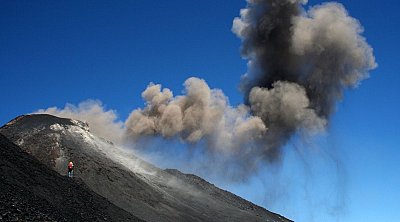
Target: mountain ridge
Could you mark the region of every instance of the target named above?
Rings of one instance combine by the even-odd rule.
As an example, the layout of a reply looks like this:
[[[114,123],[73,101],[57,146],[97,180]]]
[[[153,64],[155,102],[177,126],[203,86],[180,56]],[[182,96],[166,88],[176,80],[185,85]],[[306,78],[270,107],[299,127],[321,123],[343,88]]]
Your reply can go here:
[[[76,176],[81,179],[90,189],[104,197],[117,206],[147,221],[258,221],[285,222],[290,220],[269,211],[229,192],[222,190],[205,180],[195,175],[181,173],[180,171],[171,169],[162,170],[140,159],[132,154],[120,149],[110,142],[91,134],[89,126],[84,122],[65,118],[61,118],[45,114],[23,115],[14,119],[0,128],[0,132],[29,153],[60,174],[65,175],[66,162],[73,159],[76,166]]]

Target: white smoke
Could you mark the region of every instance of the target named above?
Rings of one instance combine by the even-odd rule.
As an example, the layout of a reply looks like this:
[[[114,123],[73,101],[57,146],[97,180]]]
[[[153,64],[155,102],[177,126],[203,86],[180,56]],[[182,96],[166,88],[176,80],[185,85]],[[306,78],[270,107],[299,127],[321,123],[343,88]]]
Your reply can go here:
[[[118,116],[114,110],[106,110],[105,108],[99,100],[87,100],[82,102],[77,106],[70,104],[66,104],[64,108],[62,109],[56,107],[52,107],[45,109],[40,109],[34,113],[44,113],[66,118],[74,119],[86,122],[88,123],[92,132],[96,135],[118,144],[122,143],[124,129],[123,124],[119,119],[118,121]]]

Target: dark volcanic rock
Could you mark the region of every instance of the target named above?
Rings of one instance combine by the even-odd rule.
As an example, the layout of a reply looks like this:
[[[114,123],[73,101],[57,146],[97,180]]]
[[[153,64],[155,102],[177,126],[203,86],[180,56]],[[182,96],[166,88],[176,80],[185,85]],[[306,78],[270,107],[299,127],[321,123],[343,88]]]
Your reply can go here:
[[[0,132],[27,152],[34,156],[43,163],[55,170],[60,174],[65,175],[67,162],[73,159],[75,166],[75,175],[83,181],[90,189],[104,197],[117,206],[147,221],[161,222],[166,221],[205,221],[209,222],[216,221],[247,221],[289,222],[290,220],[266,210],[224,190],[218,188],[197,176],[188,174],[184,174],[176,170],[162,170],[140,159],[131,153],[116,146],[109,142],[90,133],[88,125],[80,121],[55,117],[50,115],[41,114],[21,116],[11,121],[1,128]]]
[[[30,155],[26,153],[2,135],[0,135],[0,221],[142,221],[129,213],[117,207],[102,197],[87,188],[85,184],[79,179],[72,179],[60,175],[46,166]]]

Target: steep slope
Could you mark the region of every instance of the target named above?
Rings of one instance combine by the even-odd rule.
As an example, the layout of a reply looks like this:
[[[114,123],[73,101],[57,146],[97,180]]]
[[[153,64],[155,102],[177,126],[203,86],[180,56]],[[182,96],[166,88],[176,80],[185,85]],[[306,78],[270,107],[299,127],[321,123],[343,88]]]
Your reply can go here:
[[[184,174],[176,170],[162,170],[138,158],[131,153],[120,148],[105,140],[90,133],[88,125],[79,121],[61,118],[49,115],[42,114],[21,116],[11,121],[1,128],[0,132],[41,161],[61,174],[65,175],[67,162],[72,159],[76,167],[75,175],[94,191],[103,196],[119,207],[147,221],[258,221],[285,222],[289,220],[268,211],[226,191],[220,189],[197,176]]]
[[[0,135],[0,221],[142,221],[137,218],[112,204],[104,198],[95,193],[89,189],[79,180],[74,180],[60,175],[46,166],[14,144],[1,134]]]

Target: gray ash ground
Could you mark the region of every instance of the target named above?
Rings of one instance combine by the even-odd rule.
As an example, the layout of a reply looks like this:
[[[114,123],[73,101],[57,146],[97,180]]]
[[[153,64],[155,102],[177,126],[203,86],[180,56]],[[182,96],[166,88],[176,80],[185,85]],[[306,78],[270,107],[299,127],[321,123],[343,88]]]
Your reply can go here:
[[[117,207],[104,198],[87,188],[85,184],[78,178],[74,179],[69,178],[60,175],[43,164],[4,137],[0,133],[0,221],[141,221],[136,217],[129,213]]]

